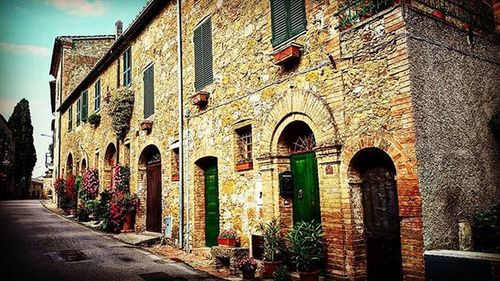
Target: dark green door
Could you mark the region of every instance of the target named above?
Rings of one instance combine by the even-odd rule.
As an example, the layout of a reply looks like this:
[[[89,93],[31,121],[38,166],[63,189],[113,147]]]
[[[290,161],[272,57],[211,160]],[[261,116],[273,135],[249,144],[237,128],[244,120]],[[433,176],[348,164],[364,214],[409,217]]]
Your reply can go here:
[[[205,222],[205,232],[206,246],[217,246],[217,238],[219,234],[219,209],[218,186],[218,173],[216,164],[206,168],[204,175],[205,179],[205,211],[206,215]]]
[[[291,155],[291,170],[294,182],[294,195],[293,208],[294,222],[304,221],[309,222],[313,220],[318,223],[321,223],[320,213],[319,190],[316,156],[314,152],[308,152],[306,153]]]

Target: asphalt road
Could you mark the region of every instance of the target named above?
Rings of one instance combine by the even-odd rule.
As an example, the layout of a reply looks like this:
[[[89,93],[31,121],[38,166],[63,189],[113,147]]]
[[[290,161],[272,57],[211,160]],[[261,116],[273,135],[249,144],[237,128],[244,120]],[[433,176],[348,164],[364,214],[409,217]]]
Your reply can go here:
[[[0,201],[0,280],[8,281],[12,280],[41,281],[79,281],[129,280],[148,281],[191,280],[220,280],[182,264],[150,253],[141,249],[125,244],[103,234],[86,228],[76,223],[62,218],[46,210],[38,200],[21,201]]]

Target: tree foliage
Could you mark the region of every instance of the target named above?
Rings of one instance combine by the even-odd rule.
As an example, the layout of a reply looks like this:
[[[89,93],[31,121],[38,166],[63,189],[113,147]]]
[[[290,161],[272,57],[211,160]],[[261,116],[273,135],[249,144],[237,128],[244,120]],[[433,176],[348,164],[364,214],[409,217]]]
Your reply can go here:
[[[33,136],[33,129],[28,100],[23,98],[15,107],[13,112],[8,122],[13,134],[13,141],[15,146],[14,161],[14,170],[13,172],[16,188],[20,192],[22,197],[27,197],[29,188],[30,180],[36,161],[36,153]]]
[[[131,90],[127,88],[120,88],[117,93],[114,97],[111,102],[111,108],[112,126],[116,134],[119,139],[123,139],[129,131],[130,127],[130,121],[132,116],[134,104],[134,96]]]

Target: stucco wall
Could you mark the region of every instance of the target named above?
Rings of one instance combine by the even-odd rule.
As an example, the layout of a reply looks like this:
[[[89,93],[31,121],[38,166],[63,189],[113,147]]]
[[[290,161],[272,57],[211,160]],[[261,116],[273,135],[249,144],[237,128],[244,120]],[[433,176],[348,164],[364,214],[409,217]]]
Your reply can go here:
[[[417,137],[416,147],[419,164],[419,178],[423,204],[425,249],[458,249],[458,221],[463,220],[470,220],[473,214],[500,202],[500,152],[498,143],[494,139],[488,125],[494,109],[500,102],[500,46],[477,36],[472,36],[472,44],[468,44],[467,33],[455,27],[447,25],[411,10],[406,15],[409,36],[408,41],[413,104]]]

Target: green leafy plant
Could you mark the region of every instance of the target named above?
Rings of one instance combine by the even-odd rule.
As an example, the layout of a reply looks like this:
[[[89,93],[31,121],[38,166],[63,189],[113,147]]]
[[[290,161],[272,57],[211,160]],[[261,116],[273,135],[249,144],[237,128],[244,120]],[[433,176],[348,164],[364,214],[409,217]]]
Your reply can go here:
[[[273,274],[273,277],[275,281],[291,281],[293,280],[290,274],[286,265],[281,265],[283,266],[279,266]]]
[[[312,272],[320,269],[324,258],[323,249],[324,244],[322,239],[323,233],[320,224],[312,222],[305,222],[303,221],[296,224],[290,231],[288,236],[292,249],[292,262],[296,265],[298,272]]]
[[[280,228],[279,224],[276,219],[273,218],[269,223],[265,224],[261,223],[260,228],[263,234],[263,243],[264,259],[267,261],[273,262],[282,260],[286,249],[285,241],[283,236],[281,232],[280,233]]]
[[[94,126],[98,126],[99,125],[101,121],[101,116],[97,113],[93,113],[95,114],[91,114],[87,119],[88,123]]]
[[[111,110],[110,114],[112,118],[112,126],[118,138],[123,140],[130,128],[130,121],[132,117],[133,110],[134,104],[134,96],[131,90],[125,87],[119,88],[111,101]]]
[[[500,141],[500,104],[496,109],[489,122],[489,125],[495,137]]]
[[[106,231],[110,231],[112,227],[111,220],[109,204],[111,199],[112,194],[110,190],[107,189],[100,193],[99,200],[96,200],[94,208],[94,215],[96,220],[99,224],[99,228],[102,230]]]
[[[473,223],[473,229],[474,245],[477,251],[488,252],[500,253],[500,204],[496,206],[483,212],[479,213],[474,216]]]
[[[238,237],[237,233],[233,230],[224,230],[219,234],[218,238],[225,239],[237,239]]]

